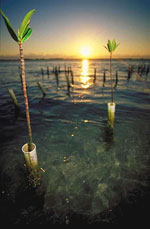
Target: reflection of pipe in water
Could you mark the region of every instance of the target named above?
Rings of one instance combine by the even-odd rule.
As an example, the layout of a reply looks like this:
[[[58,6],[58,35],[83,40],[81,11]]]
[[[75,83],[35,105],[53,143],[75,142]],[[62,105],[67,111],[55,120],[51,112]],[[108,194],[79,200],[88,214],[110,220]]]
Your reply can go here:
[[[103,137],[104,141],[107,145],[105,146],[108,148],[110,148],[114,142],[114,134],[113,129],[112,129],[107,126],[106,126],[103,133]]]

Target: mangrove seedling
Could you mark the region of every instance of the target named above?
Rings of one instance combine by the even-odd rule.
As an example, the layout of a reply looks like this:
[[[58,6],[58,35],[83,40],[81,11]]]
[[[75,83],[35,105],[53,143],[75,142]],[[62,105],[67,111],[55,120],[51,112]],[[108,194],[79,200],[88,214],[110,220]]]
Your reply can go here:
[[[114,40],[111,42],[109,39],[107,45],[108,46],[104,46],[108,51],[110,54],[110,71],[111,85],[111,101],[113,104],[113,96],[114,98],[113,93],[113,86],[112,71],[112,54],[118,46],[120,44],[116,44],[116,41]]]
[[[110,54],[110,70],[111,86],[111,101],[112,102],[108,103],[108,127],[112,129],[113,129],[114,125],[115,110],[114,95],[113,79],[112,78],[112,54],[118,46],[120,44],[116,44],[116,41],[114,40],[111,42],[109,39],[107,45],[108,46],[104,46],[108,51]]]
[[[0,8],[0,13],[2,16],[5,22],[7,29],[14,41],[18,43],[19,47],[20,59],[21,65],[21,69],[22,85],[24,97],[25,106],[27,123],[29,137],[28,146],[28,150],[29,152],[32,151],[33,147],[32,140],[32,134],[30,118],[29,111],[28,99],[26,87],[25,69],[25,65],[24,60],[22,43],[28,40],[30,37],[32,33],[32,29],[29,26],[30,20],[32,16],[35,11],[35,9],[32,10],[27,13],[23,20],[19,29],[18,30],[18,36],[15,32],[10,23],[8,18],[5,15],[1,9]]]

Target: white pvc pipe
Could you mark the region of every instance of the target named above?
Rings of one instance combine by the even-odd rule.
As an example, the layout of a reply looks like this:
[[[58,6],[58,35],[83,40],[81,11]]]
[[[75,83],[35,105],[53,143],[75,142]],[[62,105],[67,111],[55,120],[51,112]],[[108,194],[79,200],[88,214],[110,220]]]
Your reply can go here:
[[[30,172],[32,172],[37,173],[38,171],[38,162],[36,149],[36,145],[33,143],[32,142],[33,147],[34,147],[32,151],[29,152],[28,149],[28,143],[26,143],[26,144],[22,146],[22,151],[24,154],[26,164],[29,171]]]
[[[112,128],[114,127],[115,112],[115,108],[116,104],[113,102],[109,102],[111,103],[108,103],[108,126]]]

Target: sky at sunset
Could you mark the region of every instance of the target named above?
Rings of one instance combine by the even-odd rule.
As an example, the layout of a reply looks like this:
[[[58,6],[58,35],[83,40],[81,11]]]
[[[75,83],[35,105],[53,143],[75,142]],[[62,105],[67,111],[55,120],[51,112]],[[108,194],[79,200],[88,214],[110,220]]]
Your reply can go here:
[[[114,54],[114,58],[150,58],[150,0],[25,0],[0,0],[1,4],[0,7],[8,18],[16,33],[26,13],[32,9],[36,9],[36,10],[31,19],[30,27],[34,30],[29,40],[23,44],[25,57],[32,58],[81,58],[85,57],[92,58],[105,58],[109,57],[107,50],[104,47],[109,39],[116,39],[116,41],[119,45]],[[13,57],[19,56],[18,44],[10,37],[2,17],[0,17],[0,58]]]

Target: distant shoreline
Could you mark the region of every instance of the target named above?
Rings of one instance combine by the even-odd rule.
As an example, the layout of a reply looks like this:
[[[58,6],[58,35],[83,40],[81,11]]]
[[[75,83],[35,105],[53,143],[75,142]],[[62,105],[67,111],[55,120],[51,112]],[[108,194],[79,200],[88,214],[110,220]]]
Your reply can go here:
[[[82,61],[84,59],[88,59],[90,61],[105,61],[110,59],[108,58],[51,58],[47,59],[41,58],[25,58],[26,61]],[[124,60],[139,60],[150,61],[150,58],[113,58],[113,61]],[[7,59],[3,58],[5,59],[0,59],[0,61],[19,61],[21,60],[17,58],[15,59],[11,59],[11,58],[9,59],[5,58]]]

